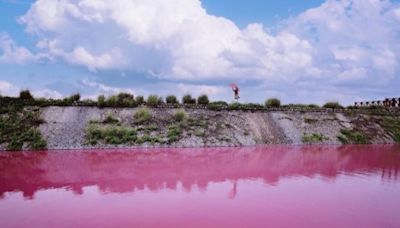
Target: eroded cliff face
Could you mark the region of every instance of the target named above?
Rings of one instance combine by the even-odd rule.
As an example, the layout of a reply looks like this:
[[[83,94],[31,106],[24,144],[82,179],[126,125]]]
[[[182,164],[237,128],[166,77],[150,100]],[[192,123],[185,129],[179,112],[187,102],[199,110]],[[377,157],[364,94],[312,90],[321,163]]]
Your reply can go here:
[[[39,129],[46,141],[48,149],[108,148],[154,147],[181,147],[246,146],[266,144],[313,144],[372,143],[376,144],[395,143],[396,136],[386,128],[382,127],[388,117],[382,116],[375,116],[353,113],[352,115],[340,113],[324,112],[277,111],[273,112],[216,111],[197,109],[185,109],[186,114],[184,119],[178,121],[174,118],[178,110],[174,109],[149,109],[151,118],[143,122],[138,122],[135,118],[135,114],[141,108],[106,108],[102,109],[93,107],[49,107],[41,109],[41,116],[44,122]]]

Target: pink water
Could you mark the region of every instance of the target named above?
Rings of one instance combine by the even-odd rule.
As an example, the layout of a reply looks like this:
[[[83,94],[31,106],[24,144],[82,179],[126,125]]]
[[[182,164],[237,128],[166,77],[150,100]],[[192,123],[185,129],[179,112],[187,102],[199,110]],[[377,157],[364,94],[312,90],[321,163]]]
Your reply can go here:
[[[276,147],[204,149],[166,149],[119,151],[67,151],[35,153],[0,153],[0,227],[196,227],[400,227],[400,146],[351,146],[349,147]]]

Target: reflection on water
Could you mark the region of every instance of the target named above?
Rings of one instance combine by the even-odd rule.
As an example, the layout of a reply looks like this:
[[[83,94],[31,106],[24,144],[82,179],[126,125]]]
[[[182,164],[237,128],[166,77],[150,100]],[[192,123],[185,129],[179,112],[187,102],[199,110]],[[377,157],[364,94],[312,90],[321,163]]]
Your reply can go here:
[[[400,210],[400,181],[398,176],[400,167],[400,146],[350,146],[348,147],[274,147],[199,149],[160,149],[125,151],[68,151],[33,153],[0,153],[0,219],[10,226],[74,226],[112,227],[117,224],[125,227],[140,226],[172,227],[181,226],[215,226],[268,226],[297,227],[359,225],[370,227],[390,226],[400,226],[395,212]],[[51,208],[57,209],[64,208],[60,214],[52,214]],[[63,212],[70,214],[70,220],[61,218]],[[317,218],[305,213],[321,213]],[[330,209],[322,213],[322,209],[330,205]],[[83,215],[74,212],[83,210]],[[238,217],[248,214],[246,219]]]

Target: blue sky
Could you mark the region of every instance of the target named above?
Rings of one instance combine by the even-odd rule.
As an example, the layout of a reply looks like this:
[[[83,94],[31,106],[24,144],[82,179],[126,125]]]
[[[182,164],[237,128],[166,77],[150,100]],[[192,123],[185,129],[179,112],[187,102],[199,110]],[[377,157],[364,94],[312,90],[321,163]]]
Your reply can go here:
[[[254,0],[173,0],[169,1],[123,0],[108,1],[78,0],[41,0],[37,1],[21,0],[0,0],[0,95],[17,95],[20,89],[30,88],[36,96],[53,97],[63,97],[79,91],[84,97],[94,98],[101,94],[109,95],[122,91],[145,95],[155,93],[165,96],[172,93],[181,96],[188,92],[196,96],[205,93],[213,99],[232,101],[232,95],[228,84],[236,81],[241,87],[243,102],[262,102],[269,97],[278,97],[285,103],[322,103],[335,100],[348,104],[358,101],[398,96],[400,52],[400,6],[398,0],[284,0],[276,1]]]

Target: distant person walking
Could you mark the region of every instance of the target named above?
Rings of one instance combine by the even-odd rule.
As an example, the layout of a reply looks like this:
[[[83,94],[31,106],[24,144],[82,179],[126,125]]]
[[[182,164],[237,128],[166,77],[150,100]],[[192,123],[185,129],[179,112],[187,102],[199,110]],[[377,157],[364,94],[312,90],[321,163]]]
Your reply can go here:
[[[234,98],[235,100],[239,100],[240,99],[239,92],[240,90],[236,83],[231,83],[230,85],[234,93]]]

